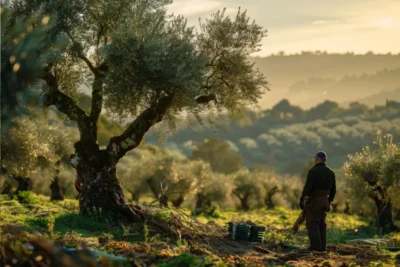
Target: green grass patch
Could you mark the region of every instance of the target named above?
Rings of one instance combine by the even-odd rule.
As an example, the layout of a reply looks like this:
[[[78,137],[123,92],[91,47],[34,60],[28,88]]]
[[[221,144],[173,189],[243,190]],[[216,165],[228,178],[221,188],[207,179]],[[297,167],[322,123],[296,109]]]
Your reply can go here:
[[[214,261],[209,257],[202,257],[184,253],[176,257],[171,261],[167,263],[162,263],[155,266],[162,267],[201,267],[212,266],[223,267],[227,266],[227,265],[220,261]]]
[[[22,191],[15,195],[15,198],[22,204],[38,204],[41,202],[39,198],[32,192],[28,191]]]

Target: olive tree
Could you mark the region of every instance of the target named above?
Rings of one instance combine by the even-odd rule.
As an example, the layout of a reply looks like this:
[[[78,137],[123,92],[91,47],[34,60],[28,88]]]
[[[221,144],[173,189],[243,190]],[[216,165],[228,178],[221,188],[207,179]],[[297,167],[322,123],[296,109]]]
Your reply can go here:
[[[1,131],[1,167],[4,175],[14,179],[18,182],[17,191],[29,191],[33,189],[33,182],[31,178],[37,173],[43,173],[54,177],[52,188],[58,187],[57,192],[53,189],[52,192],[60,195],[60,190],[59,179],[57,175],[62,165],[62,160],[69,156],[72,152],[72,142],[70,137],[67,133],[59,131],[57,124],[49,124],[47,120],[39,118],[32,113],[31,115],[13,119],[6,127],[2,127]]]
[[[167,0],[101,0],[97,1],[87,0],[60,1],[56,0],[15,0],[10,5],[19,18],[25,18],[39,9],[56,19],[56,25],[51,32],[54,39],[61,33],[69,37],[69,45],[66,49],[57,51],[62,57],[44,65],[43,72],[36,78],[44,82],[45,106],[55,106],[71,120],[76,123],[80,132],[80,140],[74,145],[75,155],[72,161],[82,182],[82,193],[79,201],[81,212],[85,213],[93,209],[110,210],[123,213],[131,219],[136,219],[134,211],[128,206],[116,172],[118,162],[129,151],[137,147],[150,128],[162,121],[169,121],[171,126],[181,112],[199,117],[208,110],[226,111],[233,112],[257,102],[267,86],[266,80],[250,61],[248,56],[259,50],[260,42],[267,32],[249,18],[245,12],[239,11],[233,19],[227,16],[224,11],[217,12],[200,24],[197,31],[187,25],[186,20],[180,16],[169,16],[166,12]],[[100,148],[97,141],[97,125],[101,111],[107,111],[118,117],[131,121],[122,134],[111,138],[106,148]],[[91,110],[87,114],[72,98],[82,80],[91,87],[92,97]]]
[[[209,138],[201,142],[197,143],[194,150],[192,152],[192,159],[200,159],[209,163],[214,171],[227,174],[235,172],[240,170],[242,163],[243,159],[236,152],[232,151],[229,145],[226,141],[220,139],[214,138]]]
[[[193,168],[193,174],[195,178],[195,182],[192,193],[195,197],[195,205],[194,210],[195,214],[208,213],[208,214],[213,213],[216,207],[216,202],[222,203],[226,200],[228,195],[232,189],[232,181],[230,180],[230,176],[220,173],[214,172],[209,164],[203,161],[195,161],[195,168]]]
[[[396,230],[397,228],[393,223],[392,209],[393,205],[392,198],[399,194],[400,172],[399,164],[400,152],[400,146],[393,141],[393,136],[389,134],[384,136],[379,132],[373,145],[365,147],[362,152],[357,153],[350,155],[348,160],[344,165],[342,169],[348,178],[348,188],[352,190],[351,195],[359,198],[362,202],[362,193],[367,194],[375,203],[377,211],[377,226],[385,230]]]
[[[167,151],[151,145],[142,145],[120,160],[118,171],[118,174],[121,180],[124,189],[130,193],[133,201],[139,202],[141,197],[149,193],[155,194],[150,191],[149,185],[147,180],[152,177],[155,173],[159,163],[168,158],[172,159],[171,155],[168,154]],[[156,200],[158,197],[158,193],[155,193]]]
[[[243,210],[250,210],[250,205],[249,203],[251,199],[258,200],[262,195],[262,187],[260,182],[260,176],[255,173],[250,171],[246,169],[242,169],[242,170],[235,174],[234,173],[234,178],[233,182],[234,186],[232,194],[238,198],[240,202],[240,208]]]

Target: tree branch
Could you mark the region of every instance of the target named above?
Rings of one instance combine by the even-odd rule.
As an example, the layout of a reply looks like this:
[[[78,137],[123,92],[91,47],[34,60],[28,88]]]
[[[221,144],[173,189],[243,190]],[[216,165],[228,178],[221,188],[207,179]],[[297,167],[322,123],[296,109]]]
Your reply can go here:
[[[102,80],[103,76],[99,74],[96,74],[95,77],[92,88],[92,98],[91,109],[90,118],[95,122],[97,122],[101,112],[103,104],[103,84]]]
[[[93,74],[98,74],[98,70],[94,67],[90,60],[84,55],[83,54],[81,50],[79,49],[80,50],[75,52],[77,52],[77,56],[85,62]],[[80,45],[73,37],[68,31],[67,34],[73,43],[74,46],[80,46]]]
[[[58,90],[58,84],[55,76],[51,74],[48,70],[41,78],[46,82],[50,89],[48,93],[45,94],[45,98],[44,105],[47,107],[53,105],[57,107],[59,111],[67,115],[70,120],[77,122],[79,130],[82,136],[90,133],[89,124],[89,118],[86,114],[84,110],[79,107],[74,101],[74,100],[67,95],[62,92]]]
[[[143,138],[146,132],[154,125],[162,120],[167,111],[171,104],[173,99],[173,95],[170,95],[162,97],[156,102],[140,114],[121,135],[111,138],[109,143],[107,147],[107,151],[113,155],[117,161],[125,155],[129,151],[133,149],[139,145]]]
[[[198,104],[204,104],[208,103],[212,101],[216,101],[216,97],[215,94],[211,94],[209,95],[204,95],[196,97],[195,100]]]
[[[239,193],[235,190],[232,192],[237,198],[238,196],[239,200],[243,200],[243,199]]]

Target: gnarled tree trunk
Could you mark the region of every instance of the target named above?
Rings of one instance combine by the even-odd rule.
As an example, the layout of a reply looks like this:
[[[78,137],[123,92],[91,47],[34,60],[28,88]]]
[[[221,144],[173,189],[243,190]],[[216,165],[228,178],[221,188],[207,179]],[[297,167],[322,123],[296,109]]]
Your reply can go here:
[[[277,186],[275,186],[269,190],[264,200],[265,204],[266,205],[268,209],[272,209],[276,206],[275,205],[272,199],[274,195],[278,193],[279,189]]]
[[[245,211],[248,211],[250,208],[248,202],[248,196],[244,196],[246,197],[240,198],[241,209]]]
[[[345,205],[344,214],[346,214],[350,215],[350,204],[349,200],[346,200]]]
[[[250,208],[248,203],[250,195],[250,194],[247,193],[242,196],[238,193],[234,191],[233,193],[237,198],[238,196],[238,198],[240,202],[240,208],[245,211],[249,210]]]
[[[211,202],[212,201],[208,199],[204,193],[200,192],[199,191],[196,195],[196,201],[195,212],[196,214],[200,214],[204,212],[207,208],[210,208],[212,204]]]
[[[162,183],[160,179],[158,179],[155,177],[151,177],[145,180],[147,181],[147,182],[156,199],[157,199],[160,205],[160,207],[168,207],[168,198],[164,193],[164,191],[162,187]]]
[[[56,176],[52,181],[50,185],[51,195],[51,200],[54,201],[60,200],[64,200],[64,191],[61,185],[60,184],[59,178]]]
[[[375,185],[369,195],[374,201],[377,209],[376,226],[382,229],[383,233],[386,233],[399,230],[397,226],[394,224],[392,212],[392,204],[391,200],[386,191],[383,187],[379,185]]]
[[[79,141],[75,144],[76,154],[71,160],[71,164],[76,168],[78,177],[80,178],[82,191],[79,200],[80,211],[84,214],[90,214],[93,212],[110,212],[114,214],[122,216],[131,221],[138,219],[138,215],[126,202],[124,193],[116,171],[116,162],[110,153],[106,150],[99,150],[97,145],[92,143]]]
[[[28,177],[25,177],[17,176],[13,178],[18,182],[18,184],[16,192],[17,194],[21,191],[32,191],[33,187],[32,179]]]
[[[180,208],[180,207],[184,201],[184,197],[183,194],[179,194],[179,197],[176,199],[172,200],[172,203],[174,207],[179,208]]]
[[[119,209],[117,207],[126,203],[124,194],[116,172],[116,165],[109,162],[106,164],[94,164],[94,165],[82,163],[79,164],[78,175],[81,179],[82,191],[79,201],[80,205],[80,209],[82,213],[87,213],[94,209],[99,209],[107,211],[114,211]]]

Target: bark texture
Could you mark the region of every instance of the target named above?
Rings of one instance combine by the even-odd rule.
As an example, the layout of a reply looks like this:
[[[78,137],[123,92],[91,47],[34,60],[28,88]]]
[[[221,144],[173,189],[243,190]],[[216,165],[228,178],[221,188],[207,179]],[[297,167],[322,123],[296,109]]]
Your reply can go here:
[[[374,201],[377,209],[376,226],[381,229],[384,234],[390,232],[399,230],[397,226],[394,223],[392,212],[392,206],[393,208],[392,202],[385,189],[381,186],[375,184],[372,190],[369,195]]]
[[[56,176],[53,180],[50,185],[51,195],[51,200],[53,201],[64,200],[64,189],[60,184],[59,178]]]
[[[206,197],[206,195],[201,192],[199,192],[196,194],[196,198],[195,213],[197,214],[201,214],[207,209],[211,207],[212,205],[211,201]]]

